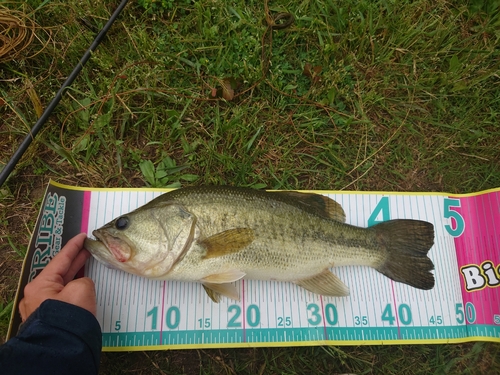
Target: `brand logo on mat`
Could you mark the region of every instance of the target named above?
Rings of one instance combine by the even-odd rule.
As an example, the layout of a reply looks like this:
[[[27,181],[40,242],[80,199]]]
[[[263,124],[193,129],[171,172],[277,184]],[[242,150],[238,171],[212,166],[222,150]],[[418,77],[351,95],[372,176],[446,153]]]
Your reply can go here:
[[[481,290],[487,287],[496,287],[500,286],[500,263],[496,269],[492,261],[488,260],[479,265],[480,266],[473,264],[464,266],[460,269],[464,280],[466,291],[471,292]]]
[[[32,259],[28,281],[32,281],[35,277],[59,251],[62,246],[62,238],[64,219],[66,207],[66,196],[60,196],[56,193],[48,193],[45,200],[42,214],[41,214],[38,232],[35,237],[35,251]]]

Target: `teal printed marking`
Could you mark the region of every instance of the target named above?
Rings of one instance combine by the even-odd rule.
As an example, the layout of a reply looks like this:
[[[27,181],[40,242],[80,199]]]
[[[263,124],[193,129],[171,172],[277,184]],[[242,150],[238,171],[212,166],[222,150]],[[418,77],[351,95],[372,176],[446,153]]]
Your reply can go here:
[[[455,225],[448,224],[444,225],[445,228],[450,235],[454,237],[458,237],[462,235],[465,229],[465,222],[461,214],[451,208],[461,208],[461,203],[459,199],[445,198],[444,201],[444,219],[453,219]]]
[[[287,316],[288,317],[277,317],[277,326],[280,327],[288,327],[292,325],[291,317]]]
[[[321,318],[320,309],[318,305],[314,303],[311,303],[307,305],[308,317],[308,323],[314,326],[319,325],[321,322]]]
[[[396,320],[392,312],[392,309],[391,304],[387,304],[382,314],[382,318],[381,316],[382,321],[388,322],[390,325],[394,325],[394,323]]]
[[[157,317],[158,307],[156,306],[148,312],[147,313],[147,317],[150,317],[151,315],[151,328],[152,330],[156,330],[157,321]]]
[[[244,338],[243,330],[209,330],[165,331],[160,341],[160,332],[103,333],[103,347],[163,345],[173,346],[178,345],[211,344],[250,343],[310,342],[315,341],[374,341],[413,340],[459,339],[471,336],[500,337],[500,327],[481,325],[473,326],[408,327],[393,328],[375,327],[370,328],[346,327],[330,327],[326,328],[327,336],[325,337],[323,327],[297,328],[246,328],[246,338]]]
[[[180,309],[176,306],[172,306],[167,309],[166,316],[166,324],[169,329],[175,329],[179,326],[180,320]]]
[[[334,304],[328,303],[325,307],[325,316],[326,320],[329,325],[336,325],[338,322],[338,313],[336,308]]]
[[[411,324],[412,320],[412,316],[410,307],[406,304],[400,304],[399,309],[398,307],[399,318],[401,322],[403,325],[407,325]]]
[[[467,302],[465,306],[466,316],[467,321],[469,324],[473,324],[475,322],[476,318],[476,312],[474,304],[471,302]]]
[[[239,318],[241,314],[241,307],[238,305],[230,305],[228,309],[228,316],[232,316],[231,317],[228,322],[227,327],[230,328],[237,328],[241,327],[241,322],[236,320],[240,319]],[[233,314],[235,315],[230,315]]]
[[[202,319],[198,319],[199,327],[200,328],[210,328],[211,326],[211,319],[209,318],[205,318],[204,320]],[[204,321],[204,325],[203,323]]]
[[[355,316],[354,319],[355,325],[358,326],[362,325],[364,326],[368,325],[368,317],[366,316]]]
[[[370,216],[368,220],[368,227],[370,227],[376,224],[381,222],[390,220],[389,201],[389,197],[382,197],[379,202]],[[382,220],[377,219],[382,213]]]
[[[439,316],[431,316],[429,319],[429,323],[433,325],[439,325],[443,324],[443,321],[442,316],[438,315]]]
[[[247,316],[247,322],[248,326],[253,327],[257,327],[260,323],[260,312],[258,306],[253,304],[248,306],[247,311],[246,318]]]
[[[494,338],[500,338],[500,326],[483,325],[477,324],[479,325],[469,325],[468,328],[468,335],[471,336],[489,337]]]

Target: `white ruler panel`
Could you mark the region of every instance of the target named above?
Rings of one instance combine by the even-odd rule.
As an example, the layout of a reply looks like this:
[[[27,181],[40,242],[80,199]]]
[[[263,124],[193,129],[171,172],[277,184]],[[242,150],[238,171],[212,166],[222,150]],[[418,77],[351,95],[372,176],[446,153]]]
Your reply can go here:
[[[305,344],[330,340],[355,342],[459,338],[465,334],[465,323],[457,318],[457,304],[463,303],[453,238],[446,233],[443,224],[443,196],[423,195],[346,194],[328,194],[344,208],[349,224],[365,227],[375,222],[389,219],[406,218],[425,220],[435,224],[436,241],[429,255],[435,265],[436,287],[430,291],[423,291],[395,282],[367,267],[340,267],[331,269],[351,290],[350,297],[324,297],[313,294],[293,284],[254,280],[243,280],[236,283],[242,300],[236,301],[223,297],[219,304],[212,303],[200,284],[169,281],[154,281],[107,268],[93,259],[87,261],[86,274],[96,282],[98,317],[102,327],[105,347],[128,349],[150,347],[197,347],[205,345],[231,346],[244,344],[253,345],[288,343]],[[162,193],[146,191],[93,191],[91,195],[89,218],[89,233],[115,218],[144,204]]]

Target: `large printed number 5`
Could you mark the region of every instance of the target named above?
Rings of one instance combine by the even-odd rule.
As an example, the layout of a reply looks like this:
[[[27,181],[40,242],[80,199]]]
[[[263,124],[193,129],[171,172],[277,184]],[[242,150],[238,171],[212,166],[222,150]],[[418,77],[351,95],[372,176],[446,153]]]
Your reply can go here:
[[[460,208],[461,204],[459,199],[444,198],[444,218],[448,219],[448,218],[452,219],[449,224],[444,225],[445,228],[450,235],[454,237],[458,237],[462,235],[464,231],[465,227],[465,223],[463,218],[460,213],[451,209],[453,208]],[[454,223],[454,226],[450,225]]]

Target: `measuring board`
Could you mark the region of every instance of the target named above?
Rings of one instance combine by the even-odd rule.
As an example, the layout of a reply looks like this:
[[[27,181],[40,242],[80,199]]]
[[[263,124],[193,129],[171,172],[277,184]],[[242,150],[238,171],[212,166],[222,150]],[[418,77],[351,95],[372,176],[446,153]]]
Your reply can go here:
[[[86,264],[84,274],[95,281],[97,296],[97,318],[103,330],[103,351],[191,348],[320,345],[326,344],[345,345],[407,343],[445,343],[477,340],[500,341],[500,189],[466,195],[453,195],[442,193],[403,193],[314,191],[336,200],[346,212],[347,223],[364,227],[388,220],[401,218],[425,220],[435,224],[435,243],[428,254],[435,264],[435,287],[428,292],[392,281],[371,268],[358,266],[332,268],[333,272],[350,288],[350,297],[327,297],[316,295],[292,283],[252,280],[241,280],[234,283],[240,293],[240,302],[224,296],[218,304],[211,301],[200,283],[149,280],[120,271],[107,268],[92,258]],[[23,270],[20,292],[27,282],[33,279],[67,240],[83,230],[89,234],[109,221],[146,203],[164,192],[157,189],[85,189],[66,186],[51,182],[48,188]],[[14,327],[18,318],[13,314]]]

